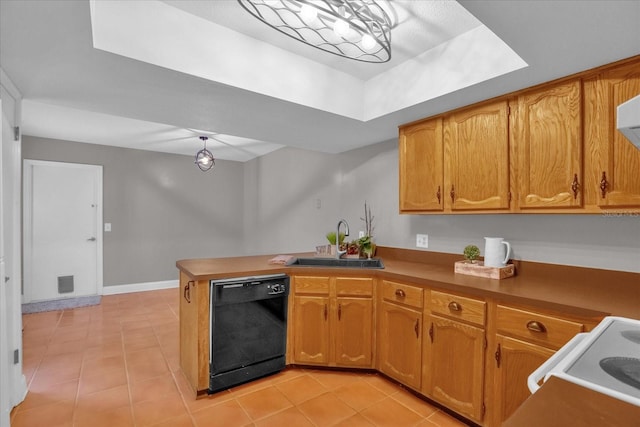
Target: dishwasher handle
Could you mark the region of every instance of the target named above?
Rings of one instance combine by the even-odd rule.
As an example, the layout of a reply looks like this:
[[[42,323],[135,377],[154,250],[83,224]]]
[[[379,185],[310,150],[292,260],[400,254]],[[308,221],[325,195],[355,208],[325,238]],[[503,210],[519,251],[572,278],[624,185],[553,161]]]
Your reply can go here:
[[[535,393],[540,387],[539,382],[544,378],[576,347],[590,334],[585,332],[576,335],[531,374],[529,375],[527,383],[529,389],[531,393]]]

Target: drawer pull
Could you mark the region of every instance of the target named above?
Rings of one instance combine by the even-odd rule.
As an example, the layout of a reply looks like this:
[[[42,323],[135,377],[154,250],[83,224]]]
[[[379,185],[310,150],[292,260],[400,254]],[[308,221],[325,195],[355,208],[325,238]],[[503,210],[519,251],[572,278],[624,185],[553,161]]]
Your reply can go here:
[[[434,328],[433,321],[430,326],[429,333],[431,343],[433,343],[434,339]]]
[[[527,329],[534,332],[542,333],[546,332],[546,327],[541,322],[535,321],[529,321],[526,325]]]
[[[416,319],[416,323],[415,324],[414,329],[416,336],[416,338],[419,338],[419,320],[421,319]]]
[[[395,292],[395,295],[398,297],[403,298],[407,295],[406,294],[402,289],[397,289]]]
[[[328,308],[326,303],[324,306],[324,319],[326,322],[328,315]]]
[[[341,304],[339,304],[338,307],[338,320],[341,320],[341,312],[342,314]]]
[[[462,309],[461,305],[458,303],[454,301],[453,301],[448,304],[448,308],[452,311],[461,311]]]

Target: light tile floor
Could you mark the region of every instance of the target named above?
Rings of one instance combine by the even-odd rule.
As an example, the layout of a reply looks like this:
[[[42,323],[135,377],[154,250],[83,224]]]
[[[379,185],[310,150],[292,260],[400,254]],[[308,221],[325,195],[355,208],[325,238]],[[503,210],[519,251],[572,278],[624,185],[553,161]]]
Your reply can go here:
[[[380,426],[461,427],[465,425],[380,375],[315,369],[289,368],[278,374],[195,400],[179,366],[178,290],[171,289],[103,297],[100,305],[75,309],[23,315],[23,365],[29,389],[27,399],[11,412],[12,427],[102,426],[233,427],[238,426],[277,427]]]

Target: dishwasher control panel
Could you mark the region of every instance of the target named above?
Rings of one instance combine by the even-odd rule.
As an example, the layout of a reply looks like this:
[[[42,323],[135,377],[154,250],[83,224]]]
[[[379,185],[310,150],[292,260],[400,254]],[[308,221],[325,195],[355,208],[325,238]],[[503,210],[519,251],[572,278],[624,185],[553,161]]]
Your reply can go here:
[[[275,275],[271,275],[231,278],[232,279],[210,280],[211,292],[211,305],[222,305],[276,298],[287,298],[289,291],[289,277],[284,274],[279,274]]]
[[[272,295],[285,293],[286,287],[284,283],[271,283],[273,284],[268,284],[267,287],[269,290],[268,294]]]

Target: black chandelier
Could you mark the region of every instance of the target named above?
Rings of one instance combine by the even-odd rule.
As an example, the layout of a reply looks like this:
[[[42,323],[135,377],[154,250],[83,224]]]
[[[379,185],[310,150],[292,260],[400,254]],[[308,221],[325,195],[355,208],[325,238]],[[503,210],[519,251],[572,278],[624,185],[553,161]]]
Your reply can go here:
[[[316,48],[344,57],[364,62],[381,63],[389,61],[391,57],[390,37],[391,21],[386,13],[376,0],[238,0],[239,4],[255,17],[275,29],[291,37]]]
[[[212,154],[206,147],[206,142],[209,138],[205,136],[200,136],[199,139],[203,140],[204,146],[203,150],[198,151],[195,157],[195,163],[199,169],[206,172],[210,170],[215,164],[215,160]]]

